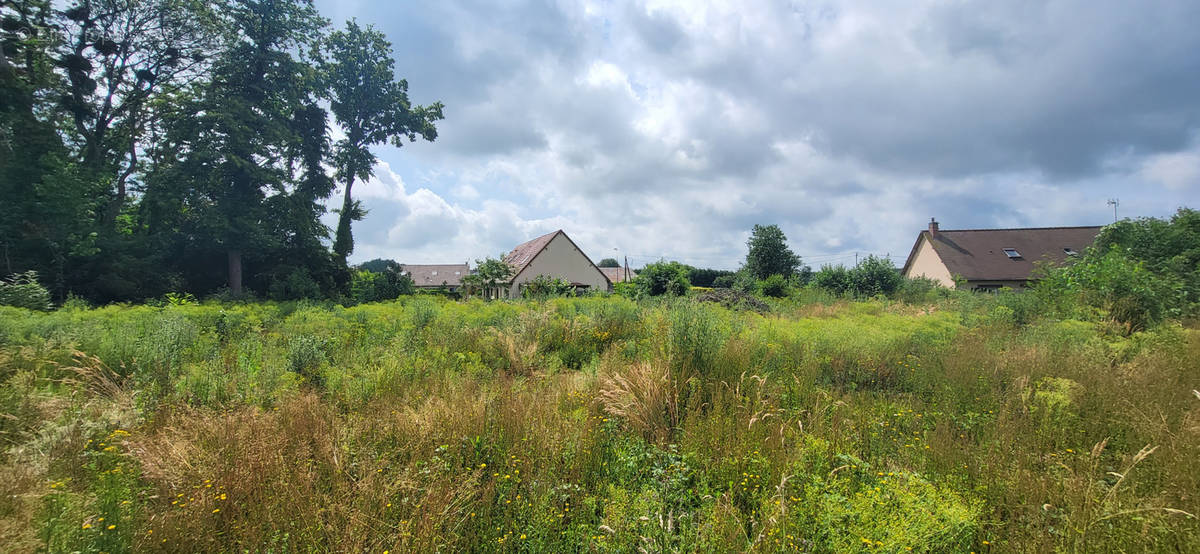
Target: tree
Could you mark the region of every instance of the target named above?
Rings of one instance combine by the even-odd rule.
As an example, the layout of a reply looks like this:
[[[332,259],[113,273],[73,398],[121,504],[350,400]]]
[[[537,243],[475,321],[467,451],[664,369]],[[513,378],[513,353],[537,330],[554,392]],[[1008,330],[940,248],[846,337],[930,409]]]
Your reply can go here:
[[[703,268],[690,268],[688,275],[688,280],[693,286],[704,287],[718,287],[723,286],[727,287],[733,282],[734,271]],[[722,284],[716,284],[719,278]],[[728,279],[722,279],[724,277],[728,277]]]
[[[745,269],[756,279],[763,279],[776,274],[788,277],[794,274],[801,263],[801,259],[791,251],[787,244],[785,235],[777,225],[755,225],[747,243],[748,249],[745,265]]]
[[[322,64],[322,73],[329,87],[330,107],[346,136],[334,145],[334,165],[337,179],[345,186],[333,248],[336,255],[344,261],[354,248],[351,227],[352,221],[360,220],[366,215],[360,203],[352,198],[352,188],[356,179],[366,180],[372,176],[376,158],[369,148],[387,141],[400,148],[405,137],[414,142],[418,135],[431,142],[438,136],[434,122],[443,118],[441,102],[424,107],[411,105],[407,95],[407,81],[395,79],[391,46],[382,33],[370,26],[362,27],[352,18],[343,30],[332,33],[326,42],[330,60]]]
[[[605,258],[600,260],[597,266],[601,268],[617,268],[621,267],[619,261],[614,258]]]
[[[211,80],[181,106],[166,139],[178,154],[161,162],[167,167],[157,181],[164,196],[176,198],[187,215],[181,230],[225,254],[228,286],[234,294],[242,294],[244,255],[271,265],[270,252],[279,252],[285,242],[279,233],[277,207],[288,199],[301,205],[287,209],[289,232],[310,234],[324,228],[312,220],[324,210],[318,203],[331,192],[321,183],[318,159],[322,157],[317,136],[323,141],[324,117],[314,113],[315,76],[306,47],[318,41],[326,23],[317,13],[310,0],[232,0],[221,10],[228,33],[212,69]],[[296,164],[300,165],[309,180],[297,175]],[[310,220],[301,224],[293,220],[301,214]],[[296,271],[286,271],[289,279]]]
[[[106,204],[99,215],[101,231],[109,232],[128,198],[128,183],[138,170],[139,155],[147,146],[143,140],[147,129],[161,114],[156,113],[156,98],[174,93],[201,76],[208,65],[208,54],[216,45],[218,34],[213,26],[214,16],[210,3],[196,0],[75,0],[68,5],[59,22],[65,36],[57,49],[58,64],[66,73],[66,88],[58,103],[70,117],[69,133],[77,162],[88,178],[106,183]]]
[[[513,267],[501,260],[488,258],[484,260],[476,260],[477,267],[471,274],[463,277],[462,282],[469,295],[478,292],[486,299],[498,298],[502,290],[512,279],[514,272]]]
[[[1094,258],[1104,255],[1114,247],[1121,249],[1131,260],[1143,262],[1146,269],[1162,277],[1179,281],[1184,293],[1182,300],[1184,309],[1192,313],[1200,312],[1200,211],[1182,207],[1169,219],[1148,218],[1126,219],[1106,226],[1095,240],[1095,251],[1084,255]]]

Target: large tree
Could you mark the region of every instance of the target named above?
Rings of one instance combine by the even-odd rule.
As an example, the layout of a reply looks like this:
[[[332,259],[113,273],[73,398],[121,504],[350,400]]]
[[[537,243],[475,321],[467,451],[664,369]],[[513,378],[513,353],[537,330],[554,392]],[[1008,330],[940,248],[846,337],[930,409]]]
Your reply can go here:
[[[243,290],[243,262],[246,254],[271,266],[263,254],[284,248],[281,225],[304,235],[320,231],[314,224],[280,224],[280,214],[292,218],[302,213],[309,222],[321,212],[317,202],[331,193],[319,174],[325,117],[314,112],[317,89],[316,73],[308,57],[312,46],[320,42],[325,23],[309,0],[230,0],[222,12],[227,30],[225,42],[213,66],[211,80],[178,113],[169,139],[178,156],[170,162],[169,178],[160,181],[166,198],[177,196],[188,216],[181,224],[184,234],[199,239],[202,246],[215,245],[225,259],[228,287],[237,295]],[[289,199],[302,205],[278,210]]]
[[[366,180],[372,176],[376,158],[369,148],[388,141],[399,148],[405,138],[415,142],[417,135],[430,142],[438,136],[434,121],[442,119],[442,104],[438,102],[427,106],[413,106],[407,97],[407,81],[395,79],[391,46],[382,33],[370,26],[362,27],[352,18],[343,29],[330,34],[327,43],[327,53],[330,59],[323,65],[323,74],[327,80],[331,109],[346,136],[334,145],[334,164],[337,179],[344,185],[344,195],[334,242],[334,253],[344,261],[354,249],[350,223],[366,215],[358,201],[352,199],[352,187],[356,180]]]
[[[781,229],[776,225],[755,225],[747,243],[748,251],[744,268],[748,273],[756,279],[764,279],[772,275],[781,275],[785,277],[789,277],[794,274],[801,264],[801,258],[793,253],[788,246],[786,237]]]

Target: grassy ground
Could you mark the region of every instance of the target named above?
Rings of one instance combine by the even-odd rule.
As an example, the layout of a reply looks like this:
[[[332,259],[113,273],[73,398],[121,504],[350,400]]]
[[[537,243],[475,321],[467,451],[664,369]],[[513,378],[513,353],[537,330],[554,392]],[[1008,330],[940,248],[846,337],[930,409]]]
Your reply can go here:
[[[960,297],[929,304],[782,301],[766,316],[684,301],[656,304],[597,298],[515,303],[454,303],[423,298],[351,308],[274,304],[69,309],[43,314],[0,308],[0,551],[238,551],[511,551],[515,552],[796,551],[833,552],[1200,551],[1200,419],[1200,332],[1172,324],[1126,338],[1095,322],[1035,321],[988,297]]]

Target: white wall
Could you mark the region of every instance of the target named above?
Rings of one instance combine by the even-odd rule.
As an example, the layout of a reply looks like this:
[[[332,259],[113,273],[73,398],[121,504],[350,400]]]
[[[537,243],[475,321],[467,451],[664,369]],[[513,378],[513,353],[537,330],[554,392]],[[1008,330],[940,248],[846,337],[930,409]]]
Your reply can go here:
[[[952,276],[934,249],[927,236],[923,234],[916,255],[905,276],[910,278],[915,277],[926,277],[938,281],[941,285],[952,289],[956,287]]]
[[[521,273],[514,277],[509,293],[510,297],[520,297],[520,283],[530,282],[540,275],[561,278],[573,282],[589,285],[589,290],[608,291],[608,282],[603,274],[572,243],[564,234],[557,234],[541,253],[532,260]]]

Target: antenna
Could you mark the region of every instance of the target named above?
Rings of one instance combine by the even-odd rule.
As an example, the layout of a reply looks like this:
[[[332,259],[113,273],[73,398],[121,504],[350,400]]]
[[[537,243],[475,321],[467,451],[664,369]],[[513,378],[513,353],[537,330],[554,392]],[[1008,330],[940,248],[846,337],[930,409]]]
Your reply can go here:
[[[1117,209],[1119,205],[1119,198],[1111,198],[1107,200],[1107,204],[1113,208],[1114,222],[1118,221]]]

